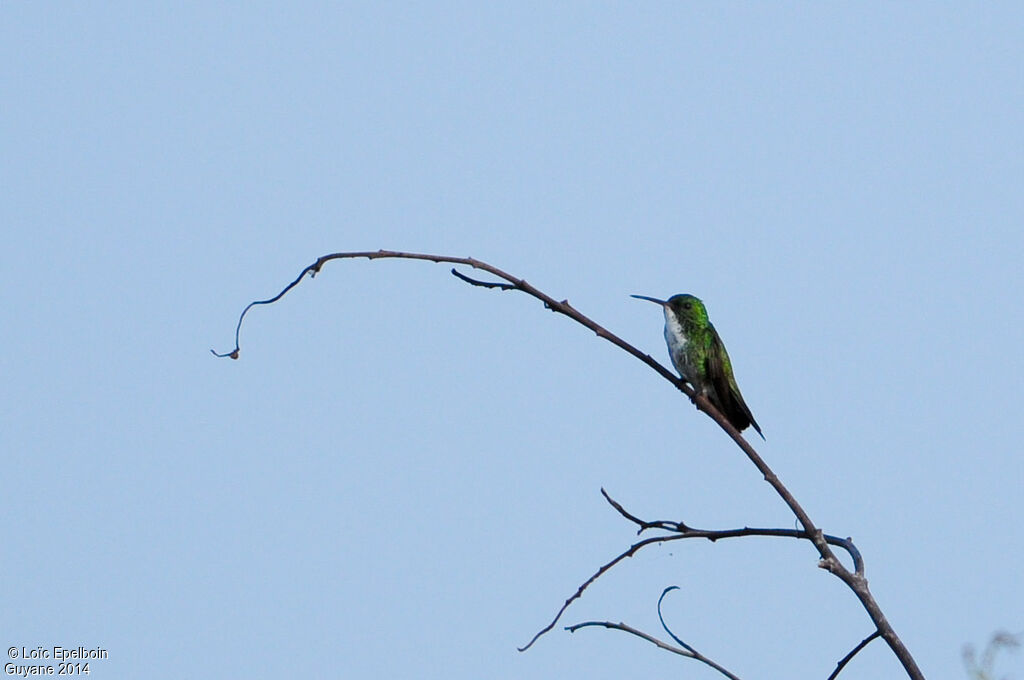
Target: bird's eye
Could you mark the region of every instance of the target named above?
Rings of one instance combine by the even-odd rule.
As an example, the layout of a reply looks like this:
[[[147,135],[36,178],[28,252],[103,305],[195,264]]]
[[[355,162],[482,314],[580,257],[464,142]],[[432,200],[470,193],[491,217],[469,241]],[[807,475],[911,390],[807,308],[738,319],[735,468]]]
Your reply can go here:
[[[685,309],[690,309],[692,308],[692,304],[688,302],[683,305]]]

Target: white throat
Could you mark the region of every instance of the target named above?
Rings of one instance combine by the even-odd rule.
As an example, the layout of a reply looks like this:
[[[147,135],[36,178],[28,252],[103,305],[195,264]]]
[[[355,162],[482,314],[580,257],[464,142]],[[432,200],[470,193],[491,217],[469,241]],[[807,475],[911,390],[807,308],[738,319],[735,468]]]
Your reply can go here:
[[[665,307],[664,312],[665,321],[664,336],[669,349],[671,358],[678,371],[682,374],[683,371],[680,365],[684,350],[689,340],[682,326],[677,319],[674,313]]]

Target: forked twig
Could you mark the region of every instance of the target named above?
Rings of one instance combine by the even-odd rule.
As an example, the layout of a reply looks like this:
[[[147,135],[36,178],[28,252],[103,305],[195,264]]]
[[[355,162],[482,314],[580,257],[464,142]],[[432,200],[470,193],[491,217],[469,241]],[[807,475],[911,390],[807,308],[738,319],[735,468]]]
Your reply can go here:
[[[662,611],[662,603],[668,592],[679,589],[679,586],[671,586],[664,589],[658,600],[657,607],[658,617],[663,629],[680,647],[675,647],[655,637],[623,623],[614,623],[607,621],[590,621],[566,627],[566,631],[573,632],[582,628],[596,626],[623,631],[648,641],[662,649],[689,658],[699,661],[712,668],[731,680],[741,680],[739,677],[696,650],[695,648],[682,640],[669,628],[664,619]]]
[[[651,529],[669,532],[669,535],[655,536],[635,543],[601,567],[583,583],[577,589],[563,604],[550,623],[536,633],[528,643],[518,649],[525,652],[541,637],[552,629],[572,603],[583,596],[585,590],[604,574],[629,557],[631,557],[647,546],[671,541],[696,538],[702,538],[713,542],[721,539],[752,536],[792,538],[810,540],[810,536],[805,531],[792,529],[758,528],[745,527],[740,529],[718,530],[704,530],[691,528],[683,522],[674,522],[662,520],[654,521],[643,520],[629,512],[602,487],[601,493],[609,504],[623,517],[640,527],[638,534]],[[854,562],[858,574],[863,573],[863,561],[859,551],[851,540],[828,535],[824,535],[828,543],[844,548],[850,555]],[[661,600],[659,598],[659,613]]]
[[[693,528],[681,521],[653,520],[643,520],[631,514],[602,488],[601,493],[609,504],[622,516],[640,527],[637,532],[638,535],[648,530],[662,530],[681,534],[686,538],[704,538],[712,542],[727,538],[752,536],[771,537],[783,537],[807,540],[811,540],[811,536],[806,531],[793,529],[775,528],[758,528],[744,527],[739,529],[719,530],[706,530]],[[844,549],[850,556],[854,565],[855,574],[863,575],[864,569],[863,557],[851,539],[825,534],[821,534],[827,543]]]
[[[566,631],[573,632],[588,627],[601,627],[623,631],[650,642],[661,649],[689,658],[697,660],[718,671],[731,680],[741,680],[740,678],[712,660],[698,653],[692,653],[686,649],[671,645],[650,635],[623,623],[615,623],[608,621],[590,621],[566,627]]]

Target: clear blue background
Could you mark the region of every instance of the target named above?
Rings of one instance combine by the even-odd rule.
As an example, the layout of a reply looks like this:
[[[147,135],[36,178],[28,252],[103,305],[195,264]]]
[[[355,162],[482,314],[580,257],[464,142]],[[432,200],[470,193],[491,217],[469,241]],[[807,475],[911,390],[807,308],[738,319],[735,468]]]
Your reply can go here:
[[[273,294],[323,252],[391,248],[485,258],[572,304],[654,356],[665,359],[659,310],[627,295],[690,292],[704,298],[731,353],[742,389],[768,440],[758,448],[822,528],[857,540],[877,599],[929,678],[964,678],[960,649],[999,630],[1024,631],[1022,404],[1024,212],[1024,10],[1019,3],[357,4],[4,2],[0,9],[0,192],[2,318],[0,336],[3,568],[0,643],[109,649],[91,677],[657,678],[719,676],[617,631],[552,632],[526,654],[516,652],[591,572],[634,540],[632,529],[600,499],[602,485],[635,513],[708,527],[793,526],[793,517],[723,433],[645,366],[525,296],[468,287],[434,264],[390,261],[333,263],[278,304],[249,316],[239,362],[211,358],[207,348],[230,349],[236,316],[247,301]],[[676,583],[664,611],[678,635],[743,677],[823,677],[872,627],[851,593],[820,568],[808,544],[757,539],[652,547],[599,581],[563,620],[615,619],[657,634],[656,597]],[[901,677],[895,657],[876,642],[843,673],[845,678]],[[1021,675],[1021,656],[1002,659],[1003,671]]]

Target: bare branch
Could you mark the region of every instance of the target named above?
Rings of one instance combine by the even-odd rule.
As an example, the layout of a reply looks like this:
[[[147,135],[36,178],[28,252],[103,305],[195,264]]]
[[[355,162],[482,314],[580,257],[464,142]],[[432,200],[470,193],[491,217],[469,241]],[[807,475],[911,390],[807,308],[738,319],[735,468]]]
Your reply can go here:
[[[322,256],[306,268],[289,284],[272,298],[252,302],[244,308],[236,326],[235,347],[231,352],[221,353],[211,350],[218,357],[237,356],[240,352],[240,328],[245,317],[253,306],[270,304],[279,300],[288,292],[300,283],[307,274],[316,275],[328,261],[343,259],[408,259],[461,265],[487,272],[507,282],[509,286],[476,280],[455,271],[456,276],[474,285],[486,287],[499,287],[505,290],[518,290],[543,302],[547,308],[569,317],[644,362],[692,399],[697,398],[696,402],[709,416],[713,412],[721,417],[721,423],[728,424],[707,400],[697,396],[688,385],[651,357],[616,336],[572,307],[567,300],[558,301],[526,282],[488,263],[470,258],[384,250],[368,251],[340,252]]]
[[[608,621],[589,621],[566,627],[567,631],[572,632],[589,627],[600,627],[623,631],[645,640],[664,650],[689,658],[697,660],[718,671],[731,680],[742,680],[720,665],[697,652],[671,645],[650,635],[623,623],[615,623]]]
[[[853,657],[865,647],[873,640],[880,636],[880,632],[876,631],[863,640],[838,662],[835,670],[830,675],[827,680],[834,680]]]
[[[533,645],[535,641],[554,628],[560,618],[572,603],[581,597],[586,589],[600,577],[626,558],[632,556],[648,545],[691,538],[702,538],[714,542],[720,539],[751,536],[796,538],[810,541],[810,536],[804,530],[788,529],[756,528],[745,527],[740,529],[720,530],[704,530],[691,528],[682,522],[663,521],[646,521],[632,514],[610,496],[606,490],[602,488],[601,493],[607,501],[618,513],[631,522],[639,526],[638,534],[651,528],[671,532],[673,535],[652,537],[634,544],[626,551],[604,565],[579,587],[575,593],[566,600],[551,622],[541,630],[524,646],[518,651],[524,651]],[[826,542],[842,547],[850,553],[859,574],[863,572],[863,562],[859,551],[850,540],[824,534]],[[675,641],[685,646],[679,639]],[[659,599],[659,616],[661,601]],[[666,631],[672,634],[666,627]]]
[[[614,623],[607,621],[589,621],[565,627],[566,631],[573,633],[581,629],[589,627],[602,627],[610,629],[621,630],[629,633],[648,641],[662,649],[689,658],[694,658],[693,653],[686,649],[673,646],[627,625],[623,623]]]
[[[236,326],[234,350],[224,353],[210,352],[219,357],[238,358],[240,351],[240,329],[245,317],[252,307],[274,303],[300,283],[307,274],[314,276],[328,261],[354,258],[419,260],[465,266],[490,273],[508,284],[483,282],[455,273],[460,278],[473,285],[504,290],[518,290],[539,300],[550,310],[565,315],[644,363],[686,395],[735,442],[793,513],[803,528],[805,536],[815,547],[820,557],[819,565],[842,580],[854,593],[864,607],[879,633],[897,657],[912,680],[925,680],[915,661],[884,615],[870,591],[863,573],[846,569],[831,550],[830,542],[794,497],[751,445],[708,400],[658,362],[573,308],[567,300],[558,301],[521,279],[513,276],[492,265],[472,258],[384,250],[368,251],[339,252],[323,256],[301,271],[297,278],[273,297],[252,302],[243,309]],[[656,538],[650,542],[661,542],[682,536]]]
[[[598,569],[589,579],[579,586],[576,592],[567,599],[549,624],[535,634],[527,644],[517,650],[521,652],[526,651],[542,636],[554,628],[561,616],[573,602],[581,597],[586,589],[599,578],[621,561],[632,556],[645,547],[649,545],[683,539],[683,535],[653,537],[635,543],[628,549]]]
[[[811,540],[811,535],[804,530],[775,528],[758,528],[744,527],[739,529],[719,530],[706,530],[693,528],[681,521],[653,520],[644,520],[631,514],[602,488],[601,493],[613,508],[626,519],[640,527],[638,534],[646,530],[657,529],[680,534],[685,538],[703,538],[713,542],[721,539],[748,536],[781,537]],[[856,574],[863,574],[864,567],[862,555],[854,544],[851,538],[842,538],[826,534],[821,534],[828,544],[843,548],[850,556],[853,561]]]

